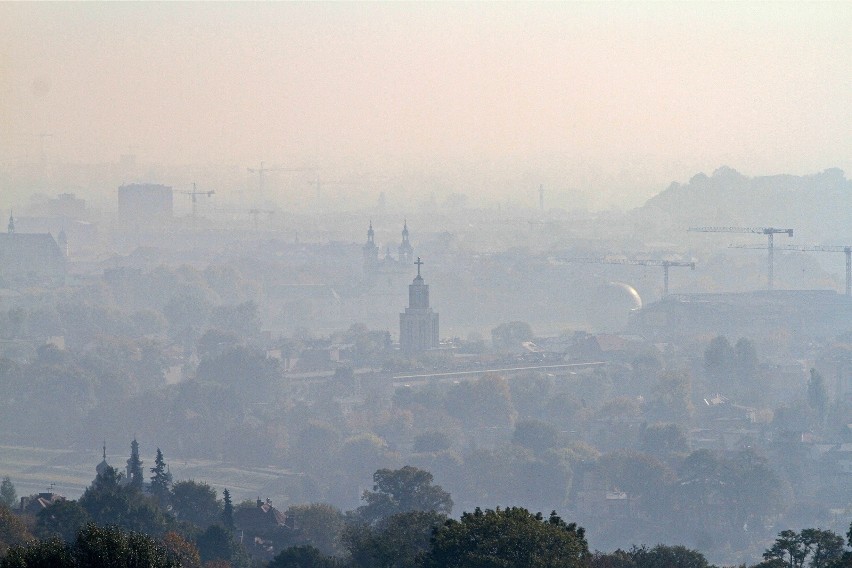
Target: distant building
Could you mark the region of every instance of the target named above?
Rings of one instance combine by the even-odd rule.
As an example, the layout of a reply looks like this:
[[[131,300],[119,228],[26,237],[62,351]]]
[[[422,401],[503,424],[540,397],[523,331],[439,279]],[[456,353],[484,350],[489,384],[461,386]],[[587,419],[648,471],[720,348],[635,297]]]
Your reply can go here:
[[[372,226],[372,222],[370,222],[367,234],[367,242],[362,246],[363,254],[363,261],[364,271],[366,275],[371,274],[376,271],[379,263],[378,254],[379,250],[374,239],[374,231]]]
[[[423,264],[418,256],[417,263],[417,275],[409,286],[409,305],[400,316],[400,350],[407,355],[420,353],[439,347],[439,316],[429,306],[429,286],[425,284],[420,272],[420,268]]]
[[[398,248],[398,259],[401,264],[406,264],[413,262],[414,255],[413,257],[414,250],[409,240],[409,232],[407,226],[407,221],[404,221],[404,226],[402,232],[402,241]]]
[[[65,501],[65,497],[51,491],[49,492],[44,492],[29,496],[21,497],[19,510],[21,513],[35,516],[40,512],[54,504]]]
[[[48,200],[47,205],[47,212],[49,215],[74,219],[81,219],[85,218],[87,214],[86,209],[86,201],[78,198],[72,193],[62,193],[53,198]]]
[[[663,341],[685,336],[725,335],[733,337],[741,336],[757,338],[768,337],[782,332],[794,337],[832,337],[852,330],[852,299],[830,290],[774,290],[737,293],[716,293],[671,295],[658,302],[646,306],[632,314],[629,327],[632,333],[637,333],[655,341]]]
[[[157,184],[129,184],[118,187],[118,213],[121,220],[146,221],[169,218],[173,217],[173,187]]]
[[[245,506],[241,506],[236,509],[233,516],[236,527],[241,530],[253,535],[259,534],[264,535],[270,531],[286,525],[287,516],[271,505],[269,498],[265,502],[258,498],[255,507]]]
[[[66,266],[64,253],[50,233],[16,233],[14,216],[10,216],[7,233],[0,233],[0,288],[14,288],[38,285],[56,286],[64,283]]]
[[[384,257],[379,257],[379,248],[375,241],[375,235],[371,221],[367,235],[367,241],[363,246],[363,265],[365,277],[387,277],[388,275],[399,274],[407,270],[409,264],[414,260],[414,249],[409,240],[409,231],[405,220],[402,232],[402,240],[397,249],[399,257],[393,258],[391,251],[391,247],[387,245]]]

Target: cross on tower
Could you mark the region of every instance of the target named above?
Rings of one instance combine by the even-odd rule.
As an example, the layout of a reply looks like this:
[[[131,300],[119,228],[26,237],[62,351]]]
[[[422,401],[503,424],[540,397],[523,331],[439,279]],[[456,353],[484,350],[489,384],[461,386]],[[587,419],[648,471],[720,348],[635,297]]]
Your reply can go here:
[[[424,264],[421,260],[420,257],[417,257],[417,261],[413,264],[417,265],[417,276],[418,278],[421,276],[420,273],[420,267],[423,263]]]

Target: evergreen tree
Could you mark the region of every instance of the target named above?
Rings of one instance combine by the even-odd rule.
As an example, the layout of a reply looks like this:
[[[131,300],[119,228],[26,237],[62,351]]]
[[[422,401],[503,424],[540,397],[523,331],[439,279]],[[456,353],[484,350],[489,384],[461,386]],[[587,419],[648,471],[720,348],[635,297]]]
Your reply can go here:
[[[232,531],[235,529],[233,515],[233,506],[229,490],[227,488],[223,490],[223,497],[224,503],[222,517],[223,523],[226,529]]]
[[[138,443],[135,438],[131,443],[131,455],[127,462],[128,468],[129,484],[136,489],[142,490],[144,482],[142,464],[142,462],[139,457],[139,448]]]
[[[155,461],[155,466],[150,470],[152,474],[150,486],[151,494],[160,501],[161,504],[165,504],[168,499],[172,481],[172,477],[164,461],[163,455],[159,447],[157,449]]]
[[[819,413],[821,419],[824,415],[828,403],[828,398],[823,377],[816,369],[810,369],[810,378],[807,387],[807,392],[808,402],[811,407]]]
[[[15,488],[9,477],[5,476],[0,484],[0,502],[10,508],[14,508],[17,502],[17,497]]]

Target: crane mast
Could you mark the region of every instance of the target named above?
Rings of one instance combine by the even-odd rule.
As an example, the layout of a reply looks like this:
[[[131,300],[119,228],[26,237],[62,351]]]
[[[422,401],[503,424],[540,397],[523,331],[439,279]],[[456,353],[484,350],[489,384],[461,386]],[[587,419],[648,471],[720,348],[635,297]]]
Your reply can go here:
[[[691,232],[745,233],[752,234],[763,234],[768,236],[768,289],[773,291],[774,287],[774,234],[787,234],[789,238],[793,236],[794,229],[783,229],[771,227],[694,227],[687,230]]]
[[[197,191],[196,183],[192,183],[192,191],[179,191],[178,193],[185,195],[189,195],[191,197],[192,209],[192,217],[195,218],[197,210],[197,196],[202,195],[209,197],[213,196],[216,192],[214,190],[204,191]]]
[[[253,174],[258,174],[258,202],[261,203],[264,195],[264,186],[265,174],[269,172],[287,172],[310,171],[317,169],[305,167],[299,168],[288,168],[278,167],[268,168],[264,166],[264,162],[261,160],[259,168],[247,168],[248,173]]]
[[[846,269],[845,296],[852,297],[852,246],[840,245],[777,245],[776,248],[780,250],[786,250],[802,252],[841,252],[845,253]],[[759,249],[763,250],[768,247],[753,245],[730,245],[730,248]]]

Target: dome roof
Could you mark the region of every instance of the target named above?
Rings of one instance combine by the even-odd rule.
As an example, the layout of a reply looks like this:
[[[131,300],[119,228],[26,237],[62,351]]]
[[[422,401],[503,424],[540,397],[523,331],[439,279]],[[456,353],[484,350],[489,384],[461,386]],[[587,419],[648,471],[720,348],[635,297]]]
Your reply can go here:
[[[633,311],[641,309],[643,305],[642,300],[637,290],[629,284],[622,282],[610,282],[605,286],[611,291],[607,295],[611,294],[621,300],[630,305],[630,311]]]

